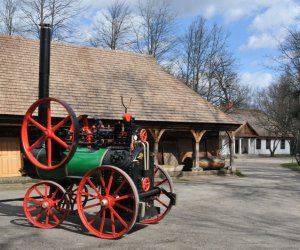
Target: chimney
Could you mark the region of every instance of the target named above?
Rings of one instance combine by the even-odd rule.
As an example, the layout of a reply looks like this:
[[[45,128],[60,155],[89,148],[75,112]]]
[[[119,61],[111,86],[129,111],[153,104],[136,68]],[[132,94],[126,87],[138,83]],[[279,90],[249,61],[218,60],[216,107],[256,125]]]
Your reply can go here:
[[[50,57],[51,35],[51,29],[50,24],[42,24],[44,23],[40,24],[41,28],[40,29],[40,49],[39,70],[39,98],[49,97],[49,87],[50,65]],[[38,114],[39,120],[43,125],[45,125],[47,120],[47,106],[42,104],[39,108]]]

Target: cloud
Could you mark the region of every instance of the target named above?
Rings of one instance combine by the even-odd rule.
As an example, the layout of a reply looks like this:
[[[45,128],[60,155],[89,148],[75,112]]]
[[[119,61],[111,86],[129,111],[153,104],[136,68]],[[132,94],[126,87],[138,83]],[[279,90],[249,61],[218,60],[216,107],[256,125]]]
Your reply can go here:
[[[245,72],[241,74],[240,79],[242,84],[248,85],[255,89],[255,90],[267,87],[268,86],[274,81],[274,77],[271,73],[256,71],[258,72]]]
[[[241,50],[239,51],[245,51],[251,49],[271,48],[275,48],[279,45],[277,44],[283,39],[278,39],[278,35],[277,38],[273,33],[269,33],[265,32],[266,33],[255,34],[257,35],[251,35],[248,39],[246,44],[241,46],[239,49]]]
[[[265,9],[262,10],[254,16],[250,25],[249,28],[250,35],[246,43],[240,47],[240,50],[248,50],[266,48],[273,48],[277,47],[279,43],[283,41],[287,33],[288,29],[296,23],[296,17],[300,15],[300,8],[299,4],[291,0],[286,0],[279,3],[281,4],[265,6]]]

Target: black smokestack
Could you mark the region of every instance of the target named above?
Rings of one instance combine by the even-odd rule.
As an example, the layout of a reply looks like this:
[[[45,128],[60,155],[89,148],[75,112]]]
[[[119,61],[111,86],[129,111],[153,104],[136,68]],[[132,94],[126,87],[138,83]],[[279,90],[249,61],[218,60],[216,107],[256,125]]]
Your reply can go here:
[[[50,65],[50,57],[51,35],[51,28],[50,24],[40,24],[41,28],[40,29],[40,50],[39,71],[39,98],[49,97],[49,87]],[[41,105],[38,112],[39,120],[42,124],[46,125],[47,113],[47,106],[45,105]]]

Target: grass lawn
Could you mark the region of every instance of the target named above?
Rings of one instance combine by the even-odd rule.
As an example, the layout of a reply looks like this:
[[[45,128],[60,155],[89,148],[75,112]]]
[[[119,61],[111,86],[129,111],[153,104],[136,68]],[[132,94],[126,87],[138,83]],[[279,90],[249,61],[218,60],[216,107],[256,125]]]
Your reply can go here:
[[[299,166],[297,162],[293,162],[295,163],[289,163],[281,164],[282,167],[288,168],[294,171],[300,172],[300,164]]]

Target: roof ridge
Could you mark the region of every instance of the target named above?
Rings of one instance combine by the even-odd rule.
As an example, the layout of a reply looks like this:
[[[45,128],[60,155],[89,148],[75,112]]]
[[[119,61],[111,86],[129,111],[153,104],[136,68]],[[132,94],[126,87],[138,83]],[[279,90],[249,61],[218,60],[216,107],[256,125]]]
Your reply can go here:
[[[73,48],[85,48],[89,50],[100,50],[104,52],[114,53],[119,54],[126,54],[139,57],[144,57],[155,60],[156,61],[154,57],[151,55],[139,53],[137,53],[133,51],[118,50],[114,50],[107,48],[95,47],[91,46],[87,46],[73,43],[69,43],[62,41],[51,41],[51,45]],[[39,40],[37,39],[29,38],[25,38],[20,36],[16,36],[0,35],[0,39],[2,38],[14,40],[19,40],[17,41],[23,40],[24,42],[28,42],[39,43]]]

